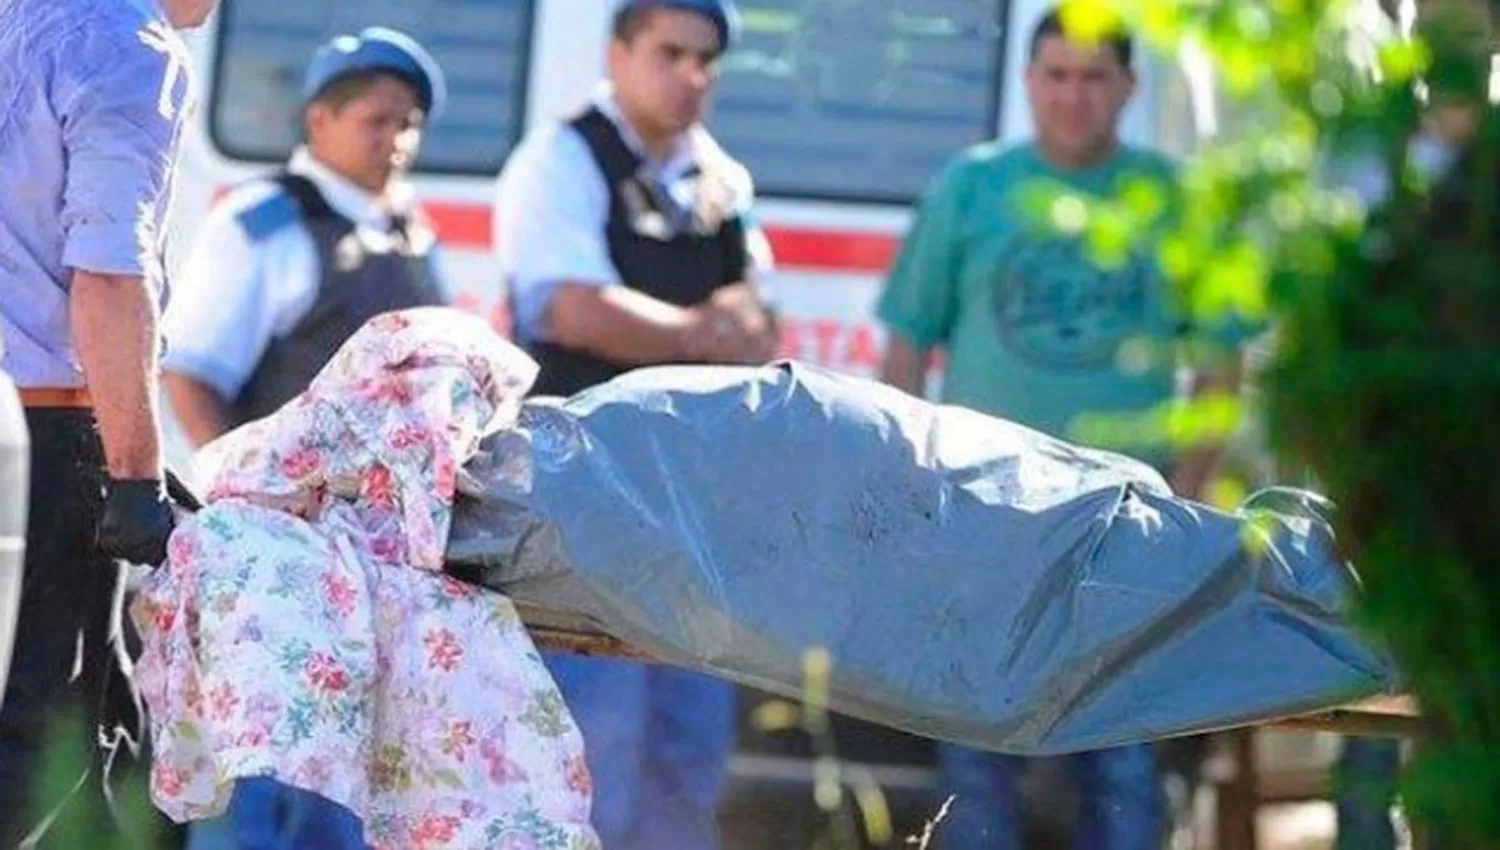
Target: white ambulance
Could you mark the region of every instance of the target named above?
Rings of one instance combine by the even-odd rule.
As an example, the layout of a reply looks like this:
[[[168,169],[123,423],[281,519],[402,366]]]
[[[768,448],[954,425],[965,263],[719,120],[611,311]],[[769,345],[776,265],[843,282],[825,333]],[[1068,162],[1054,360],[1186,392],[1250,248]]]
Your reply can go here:
[[[1028,112],[1020,82],[1028,32],[1045,3],[1033,0],[742,0],[743,46],[726,58],[709,125],[721,142],[750,168],[757,182],[759,205],[780,268],[771,283],[787,317],[784,355],[866,375],[878,364],[883,337],[869,317],[879,281],[899,244],[913,200],[944,160],[969,143],[991,138],[1018,139],[1029,133]],[[575,111],[601,72],[613,0],[308,0],[293,4],[225,0],[214,21],[192,36],[203,99],[187,138],[170,260],[180,261],[206,208],[226,187],[281,164],[297,139],[299,75],[316,46],[331,35],[378,23],[406,30],[425,44],[444,67],[452,95],[446,112],[427,133],[418,167],[418,183],[461,285],[464,305],[490,314],[505,329],[504,302],[493,256],[491,205],[498,171],[525,128]],[[1184,145],[1187,88],[1148,62],[1125,131],[1132,140],[1176,149]]]

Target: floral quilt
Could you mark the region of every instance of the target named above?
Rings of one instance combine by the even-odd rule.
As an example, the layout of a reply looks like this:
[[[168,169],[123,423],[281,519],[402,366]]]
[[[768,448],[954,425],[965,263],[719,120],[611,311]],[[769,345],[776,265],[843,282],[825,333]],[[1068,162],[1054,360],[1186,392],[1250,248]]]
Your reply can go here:
[[[182,523],[170,542],[169,562],[147,580],[130,607],[144,644],[135,674],[150,711],[153,742],[152,799],[179,822],[223,813],[235,778],[265,776],[323,795],[359,814],[375,850],[470,848],[586,850],[600,846],[588,823],[591,791],[580,734],[509,599],[457,581],[442,573],[444,547],[463,466],[485,436],[514,422],[537,365],[478,319],[453,309],[429,308],[382,315],[351,338],[305,393],[273,415],[233,431],[204,449],[207,507]]]

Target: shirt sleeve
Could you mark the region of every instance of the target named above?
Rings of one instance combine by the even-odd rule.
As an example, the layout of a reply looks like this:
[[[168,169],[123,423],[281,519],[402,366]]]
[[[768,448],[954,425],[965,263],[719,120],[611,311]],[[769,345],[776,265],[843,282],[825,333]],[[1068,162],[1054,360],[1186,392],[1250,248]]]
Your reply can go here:
[[[610,260],[605,236],[609,199],[604,179],[582,139],[570,128],[560,127],[534,139],[519,151],[499,177],[494,216],[496,250],[502,275],[511,295],[517,334],[525,338],[546,339],[544,316],[556,289],[564,283],[603,287],[621,283],[619,273]]]
[[[745,214],[744,221],[747,254],[749,261],[749,268],[753,275],[760,277],[770,274],[776,270],[775,258],[771,243],[765,230],[753,213]]]
[[[752,277],[762,277],[775,271],[775,260],[770,241],[758,216],[754,182],[748,170],[740,165],[736,181],[737,215],[741,218],[745,235],[748,270]]]
[[[168,344],[163,369],[196,378],[214,388],[226,401],[235,399],[258,364],[274,333],[275,309],[265,281],[264,252],[257,252],[234,215],[238,211],[225,201],[209,215],[198,232],[190,254],[175,282],[174,295],[163,319],[163,330]]]
[[[440,298],[446,305],[452,305],[456,303],[461,292],[457,278],[453,275],[447,253],[440,244],[434,244],[429,252],[428,259],[429,266]]]
[[[736,161],[731,161],[729,177],[731,191],[733,195],[733,214],[737,219],[744,238],[745,266],[744,277],[756,290],[762,302],[773,307],[778,304],[778,298],[770,279],[776,269],[775,259],[771,243],[758,215],[753,178],[748,169]]]
[[[742,214],[747,264],[746,277],[757,292],[762,303],[774,309],[781,309],[781,294],[772,282],[776,267],[773,250],[768,236],[752,210]]]
[[[176,90],[187,84],[185,67],[167,44],[152,46],[145,32],[140,39],[86,66],[85,70],[59,78],[61,94],[59,108],[68,167],[63,199],[62,222],[65,233],[63,260],[68,267],[104,274],[142,275],[159,280],[161,239],[174,156],[181,122],[182,99]],[[101,49],[91,42],[86,54]]]
[[[961,210],[965,171],[960,161],[949,166],[931,183],[915,213],[913,222],[887,278],[885,287],[877,303],[876,314],[881,321],[920,350],[931,348],[946,340],[958,313],[959,272],[958,251],[962,222]]]

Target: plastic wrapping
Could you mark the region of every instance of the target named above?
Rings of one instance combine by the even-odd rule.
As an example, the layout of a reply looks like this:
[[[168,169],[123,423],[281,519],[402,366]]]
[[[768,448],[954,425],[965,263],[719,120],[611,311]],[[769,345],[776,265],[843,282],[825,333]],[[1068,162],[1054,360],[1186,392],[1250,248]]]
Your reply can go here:
[[[1358,638],[1340,612],[1354,576],[1336,557],[1312,494],[1273,490],[1229,515],[1174,496],[1156,471],[1124,456],[1076,447],[1007,421],[924,402],[873,382],[796,363],[761,368],[673,367],[642,369],[568,399],[536,399],[526,405],[517,428],[492,437],[469,469],[483,495],[460,504],[448,546],[448,561],[526,606],[567,613],[662,659],[794,698],[802,693],[804,651],[819,646],[831,654],[830,706],[839,712],[922,735],[1008,753],[1044,755],[1106,747],[1268,720],[1395,689],[1395,671],[1381,654]]]

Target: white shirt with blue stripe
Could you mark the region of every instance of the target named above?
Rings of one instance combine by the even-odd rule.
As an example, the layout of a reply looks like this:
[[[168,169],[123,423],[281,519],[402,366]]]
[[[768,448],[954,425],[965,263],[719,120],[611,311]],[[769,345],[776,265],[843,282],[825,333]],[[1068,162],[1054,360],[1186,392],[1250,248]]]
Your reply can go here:
[[[610,258],[606,237],[611,191],[587,143],[573,127],[561,122],[532,131],[511,154],[497,182],[493,222],[501,277],[511,296],[516,337],[527,339],[547,339],[542,318],[555,292],[564,283],[601,287],[624,284]],[[772,252],[762,229],[753,223],[754,188],[750,172],[727,155],[704,128],[697,125],[681,137],[670,154],[654,166],[655,177],[684,208],[691,205],[689,178],[701,157],[712,156],[725,165],[734,197],[733,208],[745,218],[751,281],[765,292],[766,277],[774,268]],[[591,103],[613,122],[627,145],[644,158],[644,148],[637,133],[623,120],[609,84],[600,84],[591,96]]]

